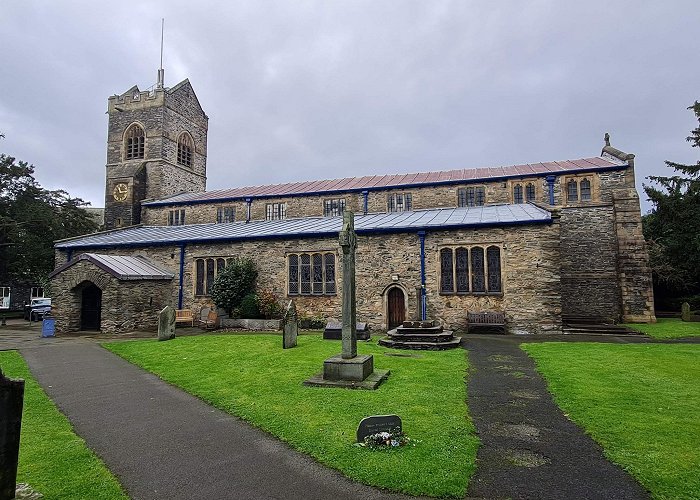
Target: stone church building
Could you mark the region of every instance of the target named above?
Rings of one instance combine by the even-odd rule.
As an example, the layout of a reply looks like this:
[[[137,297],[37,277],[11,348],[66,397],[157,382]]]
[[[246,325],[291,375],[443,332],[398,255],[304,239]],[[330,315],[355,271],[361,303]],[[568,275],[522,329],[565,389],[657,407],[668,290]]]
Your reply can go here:
[[[650,270],[642,233],[639,201],[635,186],[634,157],[606,144],[597,157],[511,166],[344,178],[206,191],[207,118],[188,79],[173,87],[141,91],[137,87],[109,98],[106,179],[105,232],[55,242],[56,268],[51,276],[56,327],[59,332],[95,329],[111,332],[155,328],[158,311],[166,305],[195,312],[212,304],[210,292],[216,276],[231,257],[253,257],[259,269],[258,288],[273,290],[282,304],[293,298],[301,315],[339,319],[341,314],[342,253],[337,243],[344,209],[354,211],[357,236],[357,317],[375,330],[394,328],[404,320],[426,317],[458,331],[466,328],[467,311],[504,311],[510,333],[560,333],[567,318],[584,317],[603,322],[655,322]]]

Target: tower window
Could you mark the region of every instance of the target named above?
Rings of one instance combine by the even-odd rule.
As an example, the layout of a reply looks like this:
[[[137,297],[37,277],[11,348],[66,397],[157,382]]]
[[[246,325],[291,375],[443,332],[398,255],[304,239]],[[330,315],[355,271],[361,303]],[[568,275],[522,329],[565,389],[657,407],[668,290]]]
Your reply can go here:
[[[177,155],[177,163],[186,167],[191,168],[192,166],[193,154],[194,146],[192,137],[186,132],[181,134],[178,140]]]
[[[137,124],[133,124],[128,129],[125,135],[125,160],[138,159],[144,159],[145,135],[143,128]]]

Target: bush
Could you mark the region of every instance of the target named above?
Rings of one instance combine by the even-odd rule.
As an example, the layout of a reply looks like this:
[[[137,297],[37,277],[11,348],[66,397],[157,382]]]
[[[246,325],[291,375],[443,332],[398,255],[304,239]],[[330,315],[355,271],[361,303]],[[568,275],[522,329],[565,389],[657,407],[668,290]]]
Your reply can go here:
[[[326,319],[321,315],[311,316],[303,314],[299,318],[299,327],[303,329],[322,330],[326,327]]]
[[[240,304],[239,310],[241,318],[250,319],[261,319],[262,316],[258,307],[258,298],[256,294],[250,293],[243,298]]]
[[[245,296],[254,292],[255,288],[255,281],[258,274],[255,263],[252,259],[244,258],[233,258],[229,263],[218,275],[212,288],[212,299],[217,306],[226,310],[231,317],[234,309],[240,306]]]
[[[257,305],[260,312],[264,317],[266,319],[282,319],[284,312],[284,310],[273,291],[269,289],[263,289],[257,293]]]

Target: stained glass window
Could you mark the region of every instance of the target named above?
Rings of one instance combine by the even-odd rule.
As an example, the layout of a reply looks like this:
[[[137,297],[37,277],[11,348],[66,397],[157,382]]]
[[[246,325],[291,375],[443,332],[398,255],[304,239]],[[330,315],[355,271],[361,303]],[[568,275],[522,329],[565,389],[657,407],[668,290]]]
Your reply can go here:
[[[210,295],[212,287],[214,282],[215,276],[215,259],[206,259],[206,286],[205,291],[206,295]]]
[[[495,246],[490,246],[487,250],[488,278],[488,291],[491,293],[497,293],[502,291],[501,280],[501,272],[500,249]]]
[[[516,204],[520,204],[524,202],[523,195],[523,190],[522,185],[519,184],[515,184],[513,188],[513,195],[514,203]]]
[[[313,294],[323,294],[323,286],[324,282],[323,277],[323,259],[321,254],[316,253],[312,255],[312,264],[313,262],[312,273],[313,278],[312,285],[312,290]]]
[[[300,256],[301,266],[301,276],[300,280],[301,284],[301,294],[311,294],[311,258],[309,254],[303,254]]]
[[[469,291],[469,273],[468,250],[465,248],[457,248],[455,254],[456,252],[456,288],[458,293],[465,293]]]
[[[443,293],[454,293],[453,266],[453,256],[452,249],[445,248],[440,251],[441,271],[441,286],[440,291]]]
[[[580,195],[581,201],[591,201],[591,185],[590,181],[586,178],[581,180],[580,187]]]
[[[196,287],[195,294],[200,296],[205,294],[204,293],[205,263],[203,259],[196,259]]]
[[[289,255],[289,295],[295,295],[299,293],[299,259],[297,255]]]
[[[336,294],[335,273],[335,254],[329,253],[324,255],[325,265],[325,294]]]
[[[483,248],[479,247],[474,247],[471,249],[472,281],[472,292],[478,293],[485,292],[484,259],[484,255]]]

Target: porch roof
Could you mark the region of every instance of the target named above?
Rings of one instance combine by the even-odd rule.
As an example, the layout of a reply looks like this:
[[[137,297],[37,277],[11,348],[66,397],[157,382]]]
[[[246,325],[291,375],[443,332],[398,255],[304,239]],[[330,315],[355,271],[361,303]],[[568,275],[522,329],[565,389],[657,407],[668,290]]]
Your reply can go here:
[[[145,258],[140,256],[123,256],[103,255],[91,253],[83,253],[72,259],[70,261],[54,270],[49,276],[51,278],[78,263],[78,262],[86,260],[120,280],[169,280],[174,278],[174,274],[167,271],[162,270]]]

